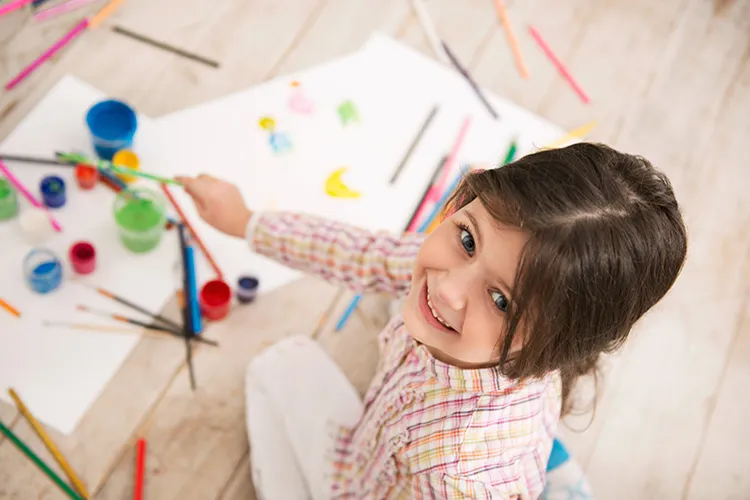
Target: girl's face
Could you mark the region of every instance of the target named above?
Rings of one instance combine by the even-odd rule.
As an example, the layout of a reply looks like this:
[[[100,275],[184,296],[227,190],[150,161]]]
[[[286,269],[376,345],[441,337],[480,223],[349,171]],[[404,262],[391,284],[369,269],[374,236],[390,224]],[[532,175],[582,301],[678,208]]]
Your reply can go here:
[[[413,272],[411,288],[403,308],[403,317],[406,327],[415,340],[424,344],[437,359],[462,368],[475,368],[495,365],[499,359],[499,342],[507,320],[507,308],[514,294],[510,288],[514,281],[523,247],[528,239],[527,234],[517,228],[502,225],[493,219],[477,198],[440,225],[427,237],[418,254]],[[511,352],[520,348],[523,340],[519,334],[514,340]]]

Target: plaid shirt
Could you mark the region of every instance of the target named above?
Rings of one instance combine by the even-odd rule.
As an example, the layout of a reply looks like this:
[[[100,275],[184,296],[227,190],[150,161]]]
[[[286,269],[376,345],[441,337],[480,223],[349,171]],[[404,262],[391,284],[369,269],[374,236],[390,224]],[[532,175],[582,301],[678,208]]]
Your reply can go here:
[[[544,488],[546,467],[559,419],[561,404],[561,384],[557,372],[539,380],[520,384],[504,378],[495,368],[466,370],[440,362],[410,336],[401,318],[397,316],[390,321],[379,336],[380,359],[378,369],[364,400],[364,413],[356,428],[337,429],[333,457],[332,498],[381,499],[537,499]],[[386,293],[400,298],[408,293],[414,260],[425,236],[416,234],[397,236],[378,234],[329,220],[301,214],[264,212],[256,214],[248,227],[248,239],[254,251],[298,270],[317,275],[330,282],[344,285],[357,292]]]

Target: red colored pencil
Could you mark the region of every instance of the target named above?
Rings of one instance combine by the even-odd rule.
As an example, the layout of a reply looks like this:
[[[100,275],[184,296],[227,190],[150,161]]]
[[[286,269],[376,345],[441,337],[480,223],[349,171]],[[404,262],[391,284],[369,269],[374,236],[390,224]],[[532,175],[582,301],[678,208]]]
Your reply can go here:
[[[218,279],[223,280],[223,274],[211,255],[196,232],[167,186],[162,183],[161,187],[165,194],[190,232],[204,255],[209,262],[217,276]]]
[[[133,496],[134,500],[143,500],[144,483],[145,475],[146,441],[142,438],[137,441],[136,450],[135,479],[134,477],[134,494]]]

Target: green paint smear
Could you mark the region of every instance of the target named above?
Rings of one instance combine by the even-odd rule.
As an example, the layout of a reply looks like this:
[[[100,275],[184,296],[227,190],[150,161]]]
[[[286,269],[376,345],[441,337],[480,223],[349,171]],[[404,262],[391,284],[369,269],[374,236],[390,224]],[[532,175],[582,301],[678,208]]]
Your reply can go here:
[[[154,204],[150,199],[132,199],[116,212],[115,219],[120,231],[120,236],[123,243],[128,249],[134,252],[146,252],[156,247],[159,243],[163,233],[164,223],[163,213]]]
[[[18,212],[18,200],[15,191],[6,179],[0,179],[0,220],[6,220],[14,217]]]

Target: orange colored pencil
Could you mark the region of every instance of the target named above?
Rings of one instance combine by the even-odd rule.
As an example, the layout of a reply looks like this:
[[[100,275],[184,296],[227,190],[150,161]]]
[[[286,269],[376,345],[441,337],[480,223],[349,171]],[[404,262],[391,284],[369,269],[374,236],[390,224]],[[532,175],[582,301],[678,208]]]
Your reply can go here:
[[[19,311],[4,300],[0,298],[0,307],[1,307],[6,310],[10,313],[20,319],[21,315],[20,311]]]
[[[504,5],[503,0],[494,0],[494,2],[498,17],[505,30],[507,38],[514,56],[519,72],[523,78],[528,78],[529,74],[525,64],[525,62],[521,53],[517,38],[513,30]]]

